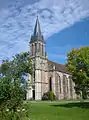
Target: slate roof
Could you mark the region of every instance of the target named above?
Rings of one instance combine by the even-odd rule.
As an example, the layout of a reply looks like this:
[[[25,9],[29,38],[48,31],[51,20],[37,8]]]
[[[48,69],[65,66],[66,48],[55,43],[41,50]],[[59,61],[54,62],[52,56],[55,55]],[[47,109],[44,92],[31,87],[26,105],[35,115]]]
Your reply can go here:
[[[32,34],[30,43],[34,42],[35,41],[40,41],[44,43],[45,43],[43,36],[41,32],[40,24],[38,18],[39,17],[37,17],[35,26],[33,36]]]
[[[69,74],[71,73],[67,70],[65,65],[54,62],[50,60],[48,60],[48,62],[49,70],[53,70],[53,66],[55,66],[55,70],[61,72],[68,74]]]

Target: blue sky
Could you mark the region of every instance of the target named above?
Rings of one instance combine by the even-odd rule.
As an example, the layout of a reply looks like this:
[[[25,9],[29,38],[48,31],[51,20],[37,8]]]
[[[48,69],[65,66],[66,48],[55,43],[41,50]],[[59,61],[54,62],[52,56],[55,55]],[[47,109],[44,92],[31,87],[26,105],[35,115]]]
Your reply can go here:
[[[0,17],[1,15],[0,22],[0,62],[2,61],[1,60],[6,58],[10,58],[17,53],[24,52],[29,50],[29,46],[30,37],[33,32],[35,22],[37,14],[39,16],[39,20],[41,25],[41,29],[46,41],[46,49],[48,54],[48,58],[51,60],[64,64],[65,63],[67,58],[66,57],[67,52],[71,51],[72,48],[77,48],[83,46],[88,46],[89,44],[89,0],[2,0],[4,1],[0,1]]]

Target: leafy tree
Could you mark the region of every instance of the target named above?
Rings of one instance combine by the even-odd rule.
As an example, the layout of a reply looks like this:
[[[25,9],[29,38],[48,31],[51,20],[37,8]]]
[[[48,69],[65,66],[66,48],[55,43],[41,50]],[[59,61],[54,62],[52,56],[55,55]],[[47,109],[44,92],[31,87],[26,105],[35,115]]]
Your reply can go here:
[[[72,51],[67,54],[68,60],[67,59],[67,63],[66,65],[68,70],[71,72],[73,81],[75,82],[75,87],[76,93],[81,95],[83,99],[86,99],[89,91],[89,47],[82,47],[78,49],[73,49]]]
[[[29,53],[28,52],[17,54],[14,56],[13,55],[13,59],[11,61],[5,60],[4,59],[0,68],[0,72],[2,75],[3,76],[8,76],[15,79],[16,78],[22,78],[22,75],[25,75],[25,73],[30,73],[31,74],[32,73],[31,66],[32,68],[31,64],[31,60],[29,60]]]
[[[26,85],[24,85],[26,80],[25,80],[24,76],[28,73],[32,74],[32,70],[30,69],[32,69],[31,62],[29,59],[29,53],[25,52],[26,53],[22,53],[15,55],[11,61],[5,60],[3,60],[2,65],[0,67],[0,118],[2,118],[2,120],[7,119],[7,115],[8,116],[8,120],[15,120],[20,119],[22,120],[21,115],[22,116],[24,115],[22,110],[24,110],[24,106],[23,103],[24,97],[26,93]],[[19,110],[19,114],[18,112]],[[20,114],[21,116],[19,116]],[[26,110],[25,111],[26,113]]]

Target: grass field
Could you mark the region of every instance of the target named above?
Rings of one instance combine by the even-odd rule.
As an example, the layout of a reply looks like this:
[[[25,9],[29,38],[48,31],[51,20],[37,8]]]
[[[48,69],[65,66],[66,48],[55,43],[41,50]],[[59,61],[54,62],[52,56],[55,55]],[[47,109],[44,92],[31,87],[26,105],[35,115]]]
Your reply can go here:
[[[33,120],[89,120],[89,102],[77,102],[67,101],[63,101],[49,102],[51,101],[47,102],[38,102],[32,101],[34,102],[29,102],[28,105],[30,106],[29,109],[30,119]]]

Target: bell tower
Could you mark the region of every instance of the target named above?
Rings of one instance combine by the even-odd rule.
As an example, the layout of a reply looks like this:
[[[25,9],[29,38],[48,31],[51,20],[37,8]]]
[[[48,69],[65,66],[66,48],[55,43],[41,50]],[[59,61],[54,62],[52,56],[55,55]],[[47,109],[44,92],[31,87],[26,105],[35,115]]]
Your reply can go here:
[[[38,15],[36,21],[36,22],[33,34],[32,34],[30,42],[30,57],[33,58],[37,56],[39,56],[43,58],[45,57],[45,42],[43,36],[41,32],[40,25],[38,18]]]
[[[33,62],[33,66],[34,72],[32,79],[33,83],[32,81],[33,85],[31,86],[33,86],[33,90],[32,94],[33,94],[35,100],[40,100],[42,99],[43,91],[44,91],[42,86],[45,86],[43,85],[45,78],[45,72],[47,60],[46,55],[45,48],[45,44],[46,46],[44,39],[40,28],[40,24],[38,18],[39,17],[37,17],[35,25],[34,31],[31,37],[30,44],[30,58],[31,58]]]

